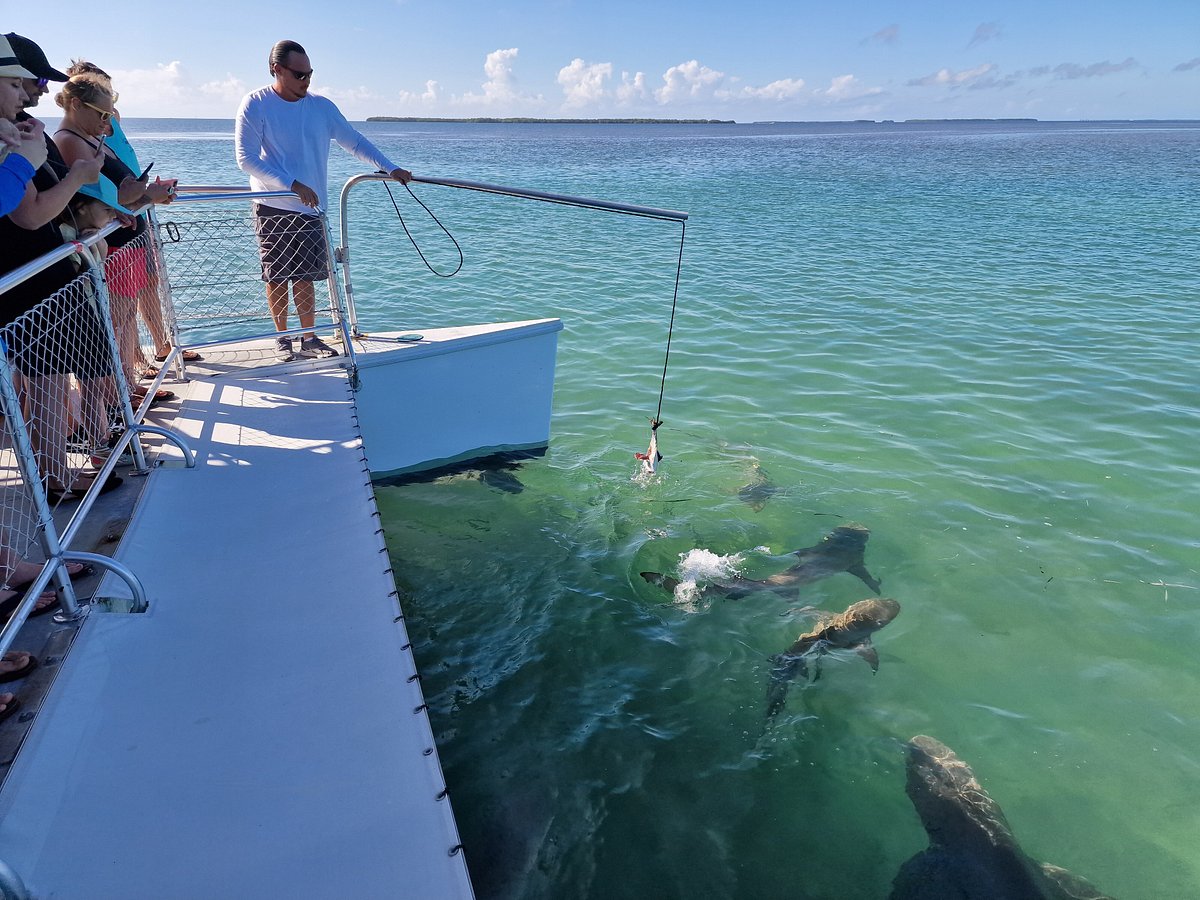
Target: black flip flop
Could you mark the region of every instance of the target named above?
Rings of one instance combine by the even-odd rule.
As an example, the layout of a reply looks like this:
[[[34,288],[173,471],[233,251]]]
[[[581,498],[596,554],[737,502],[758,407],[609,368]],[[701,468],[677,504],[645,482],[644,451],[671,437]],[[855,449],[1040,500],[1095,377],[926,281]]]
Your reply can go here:
[[[83,563],[80,570],[74,573],[67,572],[72,581],[83,578],[95,573],[94,567],[87,563]],[[33,584],[34,579],[29,579],[19,583],[10,583],[7,587],[21,594]]]
[[[0,723],[6,720],[14,714],[19,711],[21,705],[19,700],[14,696],[6,705],[4,710],[0,710]]]
[[[11,618],[23,596],[23,592],[19,592],[0,602],[0,625],[7,623]],[[55,601],[41,608],[36,608],[29,614],[29,618],[41,616],[57,611],[60,607],[57,596],[55,596]],[[50,593],[49,590],[43,593]]]
[[[21,679],[37,668],[38,662],[35,657],[30,656],[27,664],[18,669],[0,673],[0,683],[5,683]]]

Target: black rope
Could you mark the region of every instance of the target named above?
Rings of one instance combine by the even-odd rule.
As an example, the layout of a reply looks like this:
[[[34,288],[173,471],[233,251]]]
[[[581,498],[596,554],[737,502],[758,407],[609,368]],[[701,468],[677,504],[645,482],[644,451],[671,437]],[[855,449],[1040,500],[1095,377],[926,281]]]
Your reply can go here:
[[[677,302],[681,273],[683,252],[686,233],[686,221],[681,223],[681,232],[680,247],[678,257],[668,334],[657,411],[652,423],[652,431],[657,429],[662,424],[661,417],[661,412],[665,388],[665,382],[673,333],[673,328],[676,312]]]
[[[384,184],[402,227],[426,267],[435,275],[447,278],[456,275],[465,263],[461,247],[455,238],[437,217],[412,190],[408,183],[404,183],[405,188],[411,196],[452,241],[459,255],[459,263],[451,273],[438,272],[427,260],[405,222],[389,186],[385,180]],[[651,422],[652,430],[656,430],[662,423],[661,413],[665,390],[665,384],[673,333],[681,274],[683,253],[686,235],[686,221],[681,221],[681,233],[668,333],[657,410]],[[603,210],[642,217],[666,220],[660,216],[624,210]],[[547,198],[537,198],[564,205],[581,206],[581,204]]]
[[[427,260],[405,222],[394,197],[387,182],[383,182],[388,193],[399,220],[406,234],[426,267],[436,276],[446,278],[452,277],[460,271],[464,263],[463,251],[455,238],[437,217],[420,199],[411,189],[407,183],[403,185],[410,195],[428,214],[443,232],[447,234],[457,250],[459,257],[459,262],[455,269],[448,273],[439,272]]]

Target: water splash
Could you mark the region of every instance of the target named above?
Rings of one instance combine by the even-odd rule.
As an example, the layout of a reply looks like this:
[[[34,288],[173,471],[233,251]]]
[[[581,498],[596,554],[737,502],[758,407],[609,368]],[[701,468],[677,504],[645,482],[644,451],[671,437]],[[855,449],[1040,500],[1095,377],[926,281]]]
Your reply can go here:
[[[744,555],[740,553],[721,555],[707,549],[698,548],[680,554],[679,581],[674,590],[674,604],[688,612],[699,611],[701,594],[705,585],[714,582],[726,581],[740,575],[740,567],[744,560]]]

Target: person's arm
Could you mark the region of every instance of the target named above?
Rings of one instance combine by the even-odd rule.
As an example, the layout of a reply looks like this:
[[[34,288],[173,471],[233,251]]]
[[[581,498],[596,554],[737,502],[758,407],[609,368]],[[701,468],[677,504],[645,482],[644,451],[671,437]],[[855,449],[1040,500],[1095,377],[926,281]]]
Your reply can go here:
[[[332,102],[328,102],[328,112],[331,136],[341,147],[363,162],[389,174],[394,179],[406,184],[412,177],[411,172],[395,165],[367,138],[354,128],[345,118]]]
[[[273,162],[262,159],[264,143],[261,111],[255,108],[246,98],[239,109],[235,123],[235,152],[237,165],[244,172],[275,190],[291,190],[295,180]]]
[[[12,123],[7,120],[0,120],[4,127],[4,133],[0,135],[0,141],[11,147],[12,151],[25,159],[36,169],[45,163],[48,154],[44,129],[44,123],[31,117],[18,123]]]
[[[9,154],[0,165],[0,216],[7,215],[16,209],[25,196],[28,185],[36,170],[25,158],[17,154]]]
[[[71,163],[68,173],[53,187],[42,192],[29,185],[21,202],[9,215],[12,222],[20,227],[31,230],[40,228],[60,215],[79,188],[86,184],[98,182],[103,162],[104,152],[100,147],[90,155],[79,156]]]

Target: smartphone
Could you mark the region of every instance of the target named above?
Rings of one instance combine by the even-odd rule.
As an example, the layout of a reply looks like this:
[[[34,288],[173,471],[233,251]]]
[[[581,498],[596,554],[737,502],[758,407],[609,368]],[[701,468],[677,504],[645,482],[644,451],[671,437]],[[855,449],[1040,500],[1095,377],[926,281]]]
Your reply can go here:
[[[138,181],[145,181],[147,178],[150,171],[154,167],[154,162],[151,162],[143,171],[138,177]]]
[[[98,142],[96,147],[97,151],[103,151],[107,135],[101,135]]]

